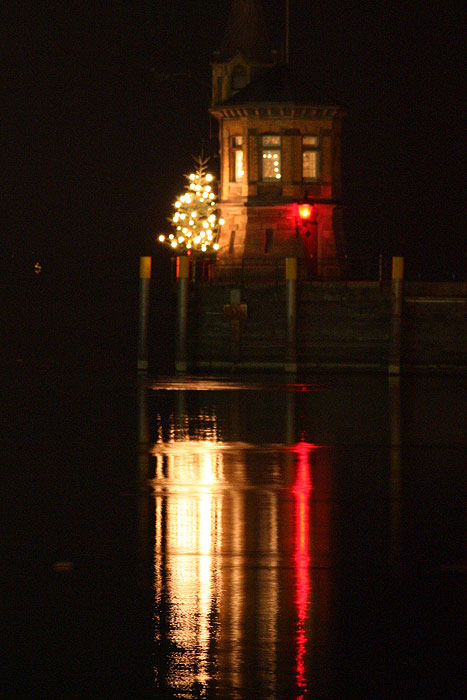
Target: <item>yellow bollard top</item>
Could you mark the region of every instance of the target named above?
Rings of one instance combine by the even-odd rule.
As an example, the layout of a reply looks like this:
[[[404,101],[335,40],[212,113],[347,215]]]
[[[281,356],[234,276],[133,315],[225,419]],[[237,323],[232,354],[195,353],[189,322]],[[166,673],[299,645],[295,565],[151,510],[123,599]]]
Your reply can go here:
[[[404,258],[396,256],[392,258],[392,280],[399,279],[403,279],[404,267]]]
[[[147,256],[143,256],[145,257],[140,257],[140,279],[149,279],[151,276],[151,257]]]
[[[286,280],[297,280],[297,258],[286,258],[285,274]]]
[[[189,278],[189,258],[186,256],[177,257],[177,278]]]

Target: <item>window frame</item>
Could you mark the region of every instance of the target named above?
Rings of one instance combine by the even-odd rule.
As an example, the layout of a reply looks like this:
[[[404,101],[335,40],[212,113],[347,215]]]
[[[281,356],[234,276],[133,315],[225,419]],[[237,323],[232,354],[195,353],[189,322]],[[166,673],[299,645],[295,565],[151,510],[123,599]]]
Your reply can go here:
[[[235,134],[230,137],[230,182],[239,183],[244,182],[245,174],[245,166],[244,140],[242,134]],[[237,167],[239,163],[237,159],[237,154],[241,153],[242,172],[242,176],[237,176],[238,174]]]
[[[280,134],[269,133],[260,135],[261,142],[260,152],[261,168],[260,167],[261,174],[261,181],[267,183],[281,183],[282,179],[282,138]],[[264,166],[265,154],[273,154],[275,151],[278,155],[278,173],[279,177],[265,177]],[[272,139],[270,138],[278,139],[278,144],[265,144],[265,139]]]
[[[302,181],[307,182],[316,182],[320,180],[321,153],[320,146],[321,148],[320,136],[317,134],[301,134],[301,159]],[[314,177],[309,177],[305,176],[304,167],[304,154],[310,152],[315,153],[316,163],[315,171],[316,173]],[[307,144],[303,141],[307,138],[312,138],[316,139],[316,144]]]

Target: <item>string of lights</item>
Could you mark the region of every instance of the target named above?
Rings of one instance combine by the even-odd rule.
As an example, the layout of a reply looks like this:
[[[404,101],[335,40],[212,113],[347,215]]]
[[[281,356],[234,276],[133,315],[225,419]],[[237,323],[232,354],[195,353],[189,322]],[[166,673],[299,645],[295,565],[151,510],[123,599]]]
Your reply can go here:
[[[159,234],[159,241],[169,246],[180,254],[195,252],[208,253],[219,249],[218,238],[224,219],[218,218],[216,208],[217,200],[213,187],[215,178],[206,169],[208,160],[200,158],[196,159],[197,167],[195,172],[185,176],[187,179],[186,192],[177,198],[173,205],[174,209],[173,216],[169,219],[175,232],[168,234]]]

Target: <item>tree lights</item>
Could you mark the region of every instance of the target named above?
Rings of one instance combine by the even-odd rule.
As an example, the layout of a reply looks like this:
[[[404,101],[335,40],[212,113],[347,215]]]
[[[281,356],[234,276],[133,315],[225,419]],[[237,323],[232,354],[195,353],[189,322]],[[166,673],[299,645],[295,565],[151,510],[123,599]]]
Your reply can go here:
[[[216,196],[213,190],[213,176],[207,172],[206,167],[208,160],[198,157],[196,161],[197,165],[195,172],[185,176],[187,179],[186,192],[179,197],[173,205],[174,213],[170,221],[174,230],[168,236],[163,234],[159,235],[159,241],[169,246],[178,254],[203,253],[210,253],[219,249],[218,238],[220,229],[224,222],[222,218],[217,218],[216,203]]]

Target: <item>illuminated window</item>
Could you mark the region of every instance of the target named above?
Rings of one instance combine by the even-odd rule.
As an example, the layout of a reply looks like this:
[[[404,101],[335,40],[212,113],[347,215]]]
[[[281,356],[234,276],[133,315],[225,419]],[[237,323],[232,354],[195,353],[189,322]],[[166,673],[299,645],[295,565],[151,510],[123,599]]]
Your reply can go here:
[[[318,136],[307,135],[302,137],[302,176],[304,180],[314,180],[318,179],[319,155],[318,149],[319,145]]]
[[[262,158],[262,177],[263,181],[276,181],[281,179],[281,137],[273,135],[262,136],[262,148],[261,152]]]
[[[242,182],[244,175],[244,164],[243,141],[243,136],[232,136],[231,161],[231,180],[235,182]]]

